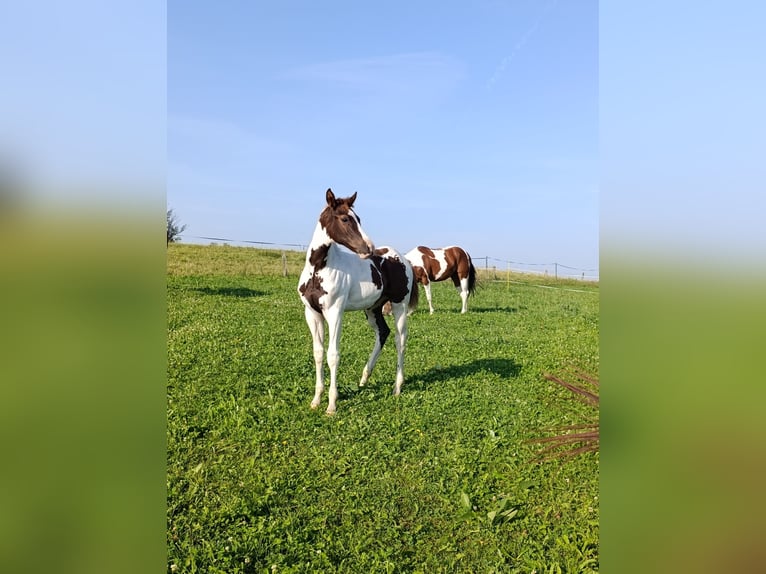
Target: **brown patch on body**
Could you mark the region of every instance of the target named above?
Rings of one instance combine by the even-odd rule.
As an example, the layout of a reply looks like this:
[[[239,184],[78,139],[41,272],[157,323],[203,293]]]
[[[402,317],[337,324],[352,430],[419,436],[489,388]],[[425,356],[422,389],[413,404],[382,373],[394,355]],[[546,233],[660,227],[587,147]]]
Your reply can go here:
[[[374,249],[374,254],[373,261],[371,265],[372,271],[372,279],[374,284],[380,289],[382,289],[384,285],[381,269],[383,262],[387,260],[385,256],[389,251],[388,246]],[[390,302],[387,301],[385,305],[383,314],[390,314]],[[384,312],[387,306],[389,313]]]
[[[374,254],[371,258],[372,266],[377,269],[382,280],[382,285],[376,284],[378,287],[382,287],[381,301],[392,301],[398,303],[402,301],[409,291],[409,286],[405,265],[397,259],[382,257]],[[375,283],[375,272],[373,269],[373,280]]]
[[[309,262],[313,265],[314,269],[314,273],[322,269],[326,266],[327,256],[329,249],[329,245],[322,245],[314,250],[313,248],[309,257]]]
[[[470,294],[474,293],[476,281],[476,272],[469,255],[466,251],[457,246],[445,249],[445,259],[447,263],[447,269],[452,271],[450,275],[455,287],[461,288],[460,282],[462,279],[468,278],[468,290]]]
[[[327,293],[322,286],[322,278],[316,273],[325,267],[327,262],[327,256],[329,249],[329,245],[322,245],[317,248],[312,250],[309,256],[309,261],[313,266],[312,275],[308,281],[299,286],[299,291],[313,309],[321,314],[322,310],[319,300],[323,295]]]
[[[322,286],[322,278],[316,274],[312,274],[311,278],[306,282],[299,286],[299,290],[301,294],[313,309],[322,314],[322,308],[319,299],[327,293]]]
[[[383,289],[383,277],[380,269],[375,263],[371,263],[370,266],[371,271],[372,281],[378,289]]]
[[[428,274],[424,268],[413,264],[413,270],[415,278],[415,281],[420,283],[426,286],[429,282]]]
[[[424,246],[418,246],[418,251],[419,251],[423,254],[433,259],[434,255],[433,250],[428,247]]]
[[[422,258],[424,267],[415,267],[416,271],[415,272],[416,278],[421,284],[426,285],[429,283],[429,279],[437,277],[441,269],[440,263],[435,257],[434,253],[430,248],[423,246],[419,246],[418,250],[423,256]]]
[[[413,274],[412,284],[409,286],[410,296],[408,304],[409,314],[417,308],[419,297],[419,291],[417,281],[417,276]],[[382,307],[382,315],[392,315],[393,313],[391,302],[389,299]],[[413,267],[413,272],[417,269],[423,269],[418,267]]]
[[[452,273],[448,276],[452,279],[454,286],[459,287],[460,285],[460,277],[467,276],[468,269],[466,260],[460,258],[460,253],[456,251],[456,248],[444,248],[444,255],[447,267],[447,271],[452,270]],[[463,272],[461,274],[461,268]]]

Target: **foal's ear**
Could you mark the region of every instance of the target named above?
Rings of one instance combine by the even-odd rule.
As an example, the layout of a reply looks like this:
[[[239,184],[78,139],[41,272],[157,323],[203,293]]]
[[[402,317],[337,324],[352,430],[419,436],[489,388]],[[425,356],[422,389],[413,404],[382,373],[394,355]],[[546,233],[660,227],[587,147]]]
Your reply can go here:
[[[347,203],[349,207],[352,207],[354,203],[357,196],[357,192],[354,192],[354,194],[348,198],[347,199]]]
[[[335,198],[334,194],[331,189],[332,188],[328,188],[326,192],[326,198],[327,204],[331,207],[335,208]]]

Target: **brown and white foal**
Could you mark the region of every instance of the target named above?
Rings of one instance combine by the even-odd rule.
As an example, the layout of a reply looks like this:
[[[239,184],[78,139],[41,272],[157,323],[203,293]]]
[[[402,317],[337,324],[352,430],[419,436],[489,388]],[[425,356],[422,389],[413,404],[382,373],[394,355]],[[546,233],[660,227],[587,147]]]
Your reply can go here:
[[[330,369],[329,403],[326,411],[329,416],[336,412],[337,388],[337,371],[343,312],[350,310],[364,310],[368,321],[376,335],[374,347],[363,371],[359,385],[363,386],[372,372],[390,331],[382,313],[382,306],[390,300],[394,316],[397,357],[397,372],[393,395],[399,395],[404,379],[404,355],[408,331],[407,324],[407,309],[417,306],[418,292],[412,267],[406,258],[390,247],[376,249],[362,228],[360,219],[353,208],[357,193],[347,198],[337,198],[329,188],[326,193],[326,205],[320,216],[307,252],[305,265],[299,280],[298,291],[305,307],[305,317],[312,335],[316,377],[315,394],[310,406],[315,409],[319,406],[324,388],[323,356],[324,352],[324,321],[328,326],[329,341],[327,351],[327,362]],[[342,250],[341,244],[354,253]]]

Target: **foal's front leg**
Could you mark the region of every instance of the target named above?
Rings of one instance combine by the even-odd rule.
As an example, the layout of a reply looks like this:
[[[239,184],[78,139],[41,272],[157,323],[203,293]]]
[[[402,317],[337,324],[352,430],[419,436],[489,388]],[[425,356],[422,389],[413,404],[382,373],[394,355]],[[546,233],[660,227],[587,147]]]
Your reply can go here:
[[[327,352],[327,361],[330,371],[330,384],[328,396],[328,407],[326,413],[328,415],[333,415],[336,411],[336,403],[338,394],[337,387],[337,369],[339,361],[339,346],[341,334],[341,326],[342,312],[337,309],[330,309],[325,312],[325,318],[328,324],[328,330],[329,338]]]
[[[314,398],[311,403],[311,408],[315,409],[319,406],[324,388],[323,358],[324,350],[324,327],[323,316],[306,305],[305,310],[305,318],[312,336],[313,346],[313,353],[315,365],[316,378]]]

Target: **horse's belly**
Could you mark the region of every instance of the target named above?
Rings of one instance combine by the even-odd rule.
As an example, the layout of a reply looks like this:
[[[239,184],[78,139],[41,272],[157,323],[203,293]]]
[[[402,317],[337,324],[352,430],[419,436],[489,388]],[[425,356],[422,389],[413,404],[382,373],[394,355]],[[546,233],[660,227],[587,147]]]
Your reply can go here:
[[[370,308],[381,296],[383,290],[371,282],[363,282],[352,286],[350,290],[346,306],[346,310],[361,310]]]

